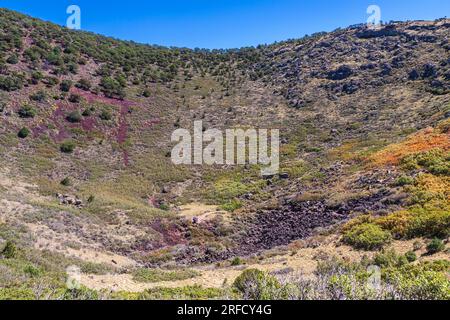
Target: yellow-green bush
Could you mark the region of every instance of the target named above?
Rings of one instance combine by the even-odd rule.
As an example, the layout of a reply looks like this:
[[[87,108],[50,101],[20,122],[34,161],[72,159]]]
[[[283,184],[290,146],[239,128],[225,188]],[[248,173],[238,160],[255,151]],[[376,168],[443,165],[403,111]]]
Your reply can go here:
[[[364,224],[356,225],[345,233],[343,239],[344,242],[358,249],[371,250],[379,249],[392,240],[390,232],[384,230],[379,226],[374,224],[366,223]]]
[[[249,269],[244,271],[241,275],[237,277],[232,286],[241,294],[244,299],[255,300],[270,300],[277,299],[281,293],[282,287],[278,280],[274,277],[264,272],[257,269]]]
[[[399,268],[389,268],[383,271],[384,280],[395,288],[395,295],[401,299],[412,300],[450,300],[450,282],[445,274],[434,270],[428,266],[424,265],[419,265],[417,266],[409,264]]]
[[[438,175],[450,175],[450,152],[446,152],[441,149],[435,149],[429,151],[416,154],[410,155],[402,159],[401,164],[404,168],[410,170],[419,169],[423,168],[431,173]]]
[[[449,235],[450,229],[450,210],[448,206],[437,206],[430,204],[423,206],[415,206],[407,210],[399,211],[387,216],[376,219],[374,223],[381,227],[382,229],[390,231],[396,238],[432,237],[445,237]]]

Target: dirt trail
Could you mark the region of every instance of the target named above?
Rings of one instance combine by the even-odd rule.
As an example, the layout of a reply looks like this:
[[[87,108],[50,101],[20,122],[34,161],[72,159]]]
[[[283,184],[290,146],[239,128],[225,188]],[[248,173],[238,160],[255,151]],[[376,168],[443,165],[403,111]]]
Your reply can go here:
[[[219,209],[219,207],[215,205],[208,205],[200,203],[191,203],[186,205],[180,206],[179,211],[179,216],[180,216],[188,220],[192,220],[192,219],[196,218],[198,223],[213,220],[215,217],[220,216],[224,217],[225,219],[229,218],[230,213]]]

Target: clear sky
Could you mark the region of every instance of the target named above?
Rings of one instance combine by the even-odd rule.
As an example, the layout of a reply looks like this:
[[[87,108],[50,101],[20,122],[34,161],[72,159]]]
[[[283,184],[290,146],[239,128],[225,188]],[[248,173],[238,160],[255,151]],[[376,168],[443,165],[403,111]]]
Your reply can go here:
[[[320,31],[330,31],[337,28],[367,21],[368,15],[366,11],[369,5],[375,4],[381,7],[382,21],[423,19],[428,20],[449,16],[450,10],[450,0],[275,0],[129,0],[125,1],[107,0],[0,0],[0,7],[12,9],[42,19],[65,25],[67,17],[66,8],[73,3],[81,7],[81,29],[126,40],[132,40],[143,43],[195,48],[231,48],[270,43],[298,37]]]

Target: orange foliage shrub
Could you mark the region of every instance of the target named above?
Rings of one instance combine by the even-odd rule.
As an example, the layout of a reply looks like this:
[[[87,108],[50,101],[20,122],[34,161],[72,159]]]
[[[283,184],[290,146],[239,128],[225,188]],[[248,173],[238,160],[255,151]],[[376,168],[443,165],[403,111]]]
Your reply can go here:
[[[373,165],[398,165],[401,159],[407,156],[436,149],[441,149],[445,151],[450,149],[450,134],[441,132],[432,128],[428,128],[417,133],[411,136],[401,143],[391,145],[376,153],[370,156],[368,159]]]

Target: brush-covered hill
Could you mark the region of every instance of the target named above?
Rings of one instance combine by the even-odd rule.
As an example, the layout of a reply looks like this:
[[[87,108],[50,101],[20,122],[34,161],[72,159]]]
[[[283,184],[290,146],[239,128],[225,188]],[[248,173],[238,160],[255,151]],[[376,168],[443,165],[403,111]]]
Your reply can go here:
[[[338,271],[351,278],[369,263],[381,266],[389,279],[401,279],[401,283],[386,283],[391,287],[405,288],[403,292],[376,293],[378,298],[449,298],[449,283],[443,274],[448,270],[448,240],[450,221],[449,191],[450,65],[450,20],[394,22],[373,31],[361,25],[265,46],[232,50],[194,50],[143,45],[67,29],[0,8],[0,277],[0,297],[73,298],[111,297],[107,290],[134,292],[147,290],[145,294],[113,296],[121,298],[224,297],[242,292],[229,293],[231,282],[244,268],[252,266],[284,279],[300,272],[312,275],[318,263],[330,264],[315,276],[329,280]],[[175,166],[170,159],[172,132],[178,128],[191,129],[195,120],[202,120],[205,128],[278,128],[281,133],[281,171],[279,176],[262,178],[257,166]],[[79,265],[85,286],[103,291],[66,291],[66,266]],[[425,287],[436,284],[435,295],[425,296],[415,290],[417,283],[407,283],[415,273]],[[315,286],[313,296],[300,296],[298,292],[288,293],[296,298],[336,298],[334,289],[327,293]],[[285,298],[281,283],[272,297]],[[260,298],[245,291],[244,298]],[[393,246],[398,252],[379,251]],[[346,292],[347,298],[362,298]],[[358,268],[347,265],[358,261]],[[154,289],[162,286],[179,289]],[[327,261],[334,256],[342,260]]]

